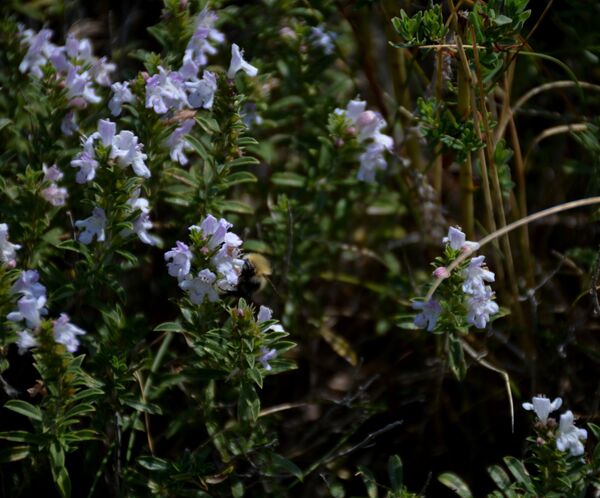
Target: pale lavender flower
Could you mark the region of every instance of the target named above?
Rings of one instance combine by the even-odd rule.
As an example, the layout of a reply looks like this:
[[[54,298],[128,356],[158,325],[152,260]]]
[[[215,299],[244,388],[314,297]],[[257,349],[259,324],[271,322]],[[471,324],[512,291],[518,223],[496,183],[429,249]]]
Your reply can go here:
[[[335,48],[334,41],[338,35],[332,32],[325,31],[324,25],[319,25],[315,27],[311,27],[311,32],[309,36],[309,42],[313,45],[317,47],[321,47],[324,53],[328,55],[332,54]]]
[[[225,40],[224,34],[213,27],[217,18],[216,14],[206,8],[204,8],[197,17],[195,29],[194,33],[189,41],[185,51],[184,61],[188,60],[192,61],[199,66],[203,66],[207,64],[207,54],[212,55],[216,53],[216,49],[211,45],[210,41],[220,44]]]
[[[78,238],[80,242],[87,245],[91,243],[94,236],[99,243],[105,240],[105,234],[106,218],[105,211],[99,207],[95,207],[90,217],[84,220],[75,221],[75,226],[81,231]]]
[[[76,176],[76,182],[81,184],[92,181],[95,177],[96,171],[100,164],[94,158],[93,153],[90,153],[89,150],[84,150],[77,155],[69,164],[73,167],[80,168]]]
[[[108,61],[107,57],[102,57],[95,61],[90,69],[90,73],[92,77],[96,83],[102,86],[107,87],[111,86],[112,82],[110,74],[116,70],[116,65],[113,63]]]
[[[158,66],[159,73],[154,75],[147,80],[146,85],[146,108],[151,108],[158,114],[164,114],[170,110],[180,110],[188,106],[187,95],[185,91],[183,78],[178,73],[165,70],[162,66]]]
[[[119,116],[122,111],[122,103],[132,103],[135,101],[135,97],[129,88],[129,82],[118,82],[111,85],[111,89],[113,94],[108,104],[108,106],[113,116]]]
[[[243,50],[240,50],[239,46],[235,42],[232,46],[231,52],[232,56],[229,68],[227,74],[228,79],[233,79],[238,71],[241,70],[245,72],[248,76],[253,77],[258,73],[258,69],[250,64],[244,60],[243,55]]]
[[[94,59],[92,54],[93,52],[91,41],[87,38],[78,39],[73,33],[69,33],[66,38],[65,47],[66,52],[69,57],[84,62],[93,62]]]
[[[414,301],[412,304],[412,308],[416,310],[422,311],[418,314],[417,314],[414,320],[414,324],[419,328],[427,328],[427,330],[431,332],[435,329],[437,322],[442,311],[440,304],[435,299],[431,299],[428,301]]]
[[[189,134],[195,122],[192,118],[184,121],[180,127],[176,128],[167,140],[167,145],[170,150],[170,156],[172,160],[177,162],[182,165],[187,165],[188,160],[184,152],[186,150],[191,150],[192,148],[185,138],[185,135]]]
[[[0,223],[0,261],[10,267],[14,267],[16,263],[16,251],[22,247],[20,245],[12,243],[8,241],[8,225],[4,223]]]
[[[89,72],[85,71],[79,72],[80,67],[70,64],[65,82],[65,84],[68,90],[67,97],[72,101],[78,97],[82,98],[89,103],[96,104],[101,102],[102,98],[95,93]]]
[[[494,294],[490,286],[486,286],[474,295],[468,295],[467,302],[467,322],[480,329],[484,329],[491,316],[499,312],[499,307],[493,299],[494,298]]]
[[[43,75],[41,68],[47,61],[49,55],[54,51],[55,46],[49,41],[53,34],[52,30],[46,29],[42,29],[36,34],[27,29],[29,35],[25,37],[24,41],[29,45],[28,50],[24,58],[19,65],[19,71],[22,73],[30,72],[35,77],[41,78]]]
[[[206,298],[211,302],[215,302],[219,300],[218,294],[213,285],[216,279],[216,275],[208,269],[204,269],[199,272],[197,277],[193,277],[190,275],[179,283],[180,288],[188,292],[191,301],[195,304],[202,304]]]
[[[37,339],[33,336],[29,330],[24,330],[17,333],[18,338],[16,343],[18,347],[18,353],[21,355],[25,354],[29,350],[39,345]]]
[[[189,273],[191,268],[192,254],[188,246],[184,242],[177,241],[175,247],[165,253],[164,257],[167,262],[168,272],[170,276],[176,277],[180,280],[184,279]]]
[[[384,150],[379,144],[373,143],[368,145],[365,151],[359,155],[360,167],[356,177],[361,181],[372,183],[375,181],[375,175],[377,170],[385,170],[387,167],[387,163],[384,157]]]
[[[42,170],[44,174],[44,181],[55,182],[60,181],[64,176],[60,169],[55,165],[49,167],[45,164],[42,165]]]
[[[351,126],[354,126],[360,114],[366,110],[366,101],[355,99],[348,102],[346,109],[342,109],[338,108],[334,110],[335,115],[336,114],[345,116]]]
[[[463,270],[462,275],[465,280],[464,281],[462,286],[463,292],[473,295],[476,294],[481,293],[485,286],[484,282],[495,282],[495,274],[486,267],[484,266],[485,256],[478,256],[471,259],[468,266]]]
[[[256,320],[259,324],[272,319],[272,310],[265,306],[261,305],[258,312],[257,316],[257,320]],[[272,330],[276,332],[284,332],[283,326],[280,324],[272,324],[264,331]]]
[[[142,144],[138,144],[138,137],[134,135],[131,131],[124,130],[115,136],[112,142],[112,147],[110,157],[117,160],[118,164],[122,166],[127,166],[131,165],[136,175],[140,176],[144,178],[149,178],[151,174],[144,161],[148,156],[142,152]]]
[[[143,243],[150,245],[157,245],[159,241],[157,237],[147,232],[154,226],[150,219],[149,212],[150,212],[149,203],[147,199],[139,197],[139,188],[135,193],[133,198],[128,200],[127,204],[131,206],[132,210],[140,210],[141,212],[138,218],[133,223],[133,231]],[[132,231],[128,230],[123,230],[124,235],[128,235]]]
[[[37,328],[41,323],[41,317],[47,314],[47,311],[45,307],[46,301],[46,296],[40,296],[38,297],[28,294],[20,298],[17,303],[18,311],[11,312],[7,315],[7,319],[11,321],[18,321],[25,320],[28,328],[33,329]]]
[[[46,296],[46,289],[44,285],[39,282],[39,274],[37,270],[23,270],[20,274],[18,279],[14,283],[11,288],[11,292],[16,294],[20,293],[24,296],[31,296],[37,298]]]
[[[355,124],[357,129],[359,142],[363,142],[371,140],[375,143],[380,145],[387,150],[391,151],[393,144],[393,140],[390,136],[382,134],[380,130],[386,126],[387,124],[381,115],[372,111],[364,111],[358,115]]]
[[[555,398],[552,402],[542,394],[538,396],[534,396],[531,403],[527,402],[523,403],[522,406],[525,410],[534,411],[536,415],[542,424],[546,425],[550,413],[559,409],[562,405],[562,398]]]
[[[77,336],[81,335],[85,335],[85,331],[70,322],[69,316],[63,312],[58,319],[53,322],[53,335],[56,342],[64,345],[69,352],[74,353],[78,348],[80,343]]]
[[[76,113],[73,111],[68,111],[66,115],[63,118],[61,122],[61,132],[66,136],[71,136],[80,129],[76,121]]]
[[[272,368],[268,361],[274,359],[277,355],[277,351],[274,349],[268,349],[262,345],[261,350],[261,355],[259,356],[259,360],[263,367],[267,371],[271,371]]]
[[[572,456],[581,456],[584,452],[584,446],[581,441],[587,440],[587,432],[585,429],[577,428],[574,424],[574,418],[573,414],[570,410],[561,415],[560,419],[558,435],[556,441],[557,449],[560,451],[569,451]]]
[[[56,207],[65,205],[68,196],[68,192],[66,188],[62,187],[59,187],[53,183],[48,187],[41,191],[41,196],[48,202],[52,205]]]
[[[217,83],[215,74],[209,71],[204,71],[203,78],[185,82],[185,87],[188,93],[188,103],[193,108],[200,108],[211,109],[213,105],[214,97],[217,90]]]
[[[114,140],[116,135],[116,123],[109,120],[100,119],[98,122],[98,131],[91,135],[88,139],[93,141],[97,138],[100,138],[104,146],[107,147],[112,146]]]
[[[458,227],[450,227],[448,233],[447,237],[443,237],[442,243],[449,244],[453,250],[471,251],[475,251],[479,248],[479,244],[475,242],[467,241],[466,236]]]

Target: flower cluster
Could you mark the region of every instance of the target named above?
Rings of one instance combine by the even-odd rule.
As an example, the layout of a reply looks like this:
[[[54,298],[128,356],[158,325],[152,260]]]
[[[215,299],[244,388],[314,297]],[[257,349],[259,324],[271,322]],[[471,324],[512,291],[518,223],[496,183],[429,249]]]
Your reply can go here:
[[[556,446],[559,451],[568,451],[573,456],[581,456],[584,452],[584,444],[581,442],[587,440],[587,430],[574,426],[574,414],[569,410],[560,415],[558,431],[556,435]],[[542,395],[532,397],[532,403],[526,402],[522,404],[524,409],[530,411],[534,411],[541,425],[544,429],[555,426],[555,422],[550,425],[548,418],[550,413],[559,409],[562,405],[562,398],[557,398],[552,401]]]
[[[351,100],[345,109],[336,108],[334,114],[343,115],[349,126],[348,130],[352,133],[356,135],[359,143],[365,146],[364,151],[359,155],[360,167],[357,177],[359,180],[371,183],[375,181],[375,174],[377,170],[383,170],[387,169],[387,163],[384,157],[385,150],[389,152],[393,149],[393,138],[380,132],[386,126],[386,122],[380,114],[366,109],[366,102],[359,100]]]
[[[27,47],[27,51],[19,66],[20,73],[28,73],[40,79],[43,75],[43,67],[50,62],[66,89],[70,105],[76,108],[81,108],[91,104],[98,104],[102,99],[96,92],[95,84],[106,87],[111,85],[110,73],[116,69],[115,64],[108,62],[106,57],[98,58],[92,55],[92,46],[89,38],[78,39],[72,34],[67,35],[65,46],[54,45],[50,40],[54,34],[51,29],[43,29],[36,33],[32,29],[21,30],[22,41]],[[66,135],[71,135],[77,128],[74,119],[74,113],[70,112],[66,115],[61,128]]]
[[[211,302],[219,301],[219,293],[235,290],[244,264],[239,248],[243,242],[235,233],[228,231],[233,225],[222,218],[218,221],[213,215],[208,215],[199,226],[194,225],[189,227],[192,249],[185,243],[177,241],[175,247],[165,253],[169,275],[178,278],[180,288],[186,291],[191,301],[195,304],[201,304],[207,299]]]
[[[273,348],[269,348],[265,346],[261,346],[261,353],[258,360],[266,371],[271,371],[273,367],[267,362],[277,356],[277,350]],[[272,320],[272,310],[265,306],[260,306],[257,316],[257,323],[260,324]],[[277,332],[284,332],[283,327],[279,324],[275,323],[270,325],[265,329],[263,331],[264,333],[270,330]]]
[[[18,333],[17,346],[21,355],[30,349],[39,346],[36,334],[42,324],[42,317],[46,316],[48,312],[46,305],[47,299],[45,286],[39,282],[39,273],[34,270],[21,271],[20,276],[11,288],[12,292],[21,296],[17,302],[17,310],[8,314],[6,319],[16,322],[25,321],[25,329]],[[64,345],[68,352],[75,352],[79,346],[78,335],[85,335],[84,331],[70,322],[68,315],[62,313],[59,318],[52,322],[53,335],[55,342]]]
[[[485,328],[491,317],[500,310],[494,299],[495,295],[490,286],[485,284],[495,280],[495,275],[485,265],[485,256],[478,256],[470,259],[467,265],[459,272],[460,280],[460,296],[459,300],[466,311],[466,319],[467,323],[481,329]],[[414,324],[420,328],[425,328],[429,331],[433,331],[436,327],[439,319],[444,310],[441,303],[433,298],[426,302],[422,301],[413,301],[412,308],[420,311],[414,319]],[[466,240],[465,234],[458,227],[450,227],[448,234],[442,241],[446,246],[446,254],[450,262],[464,252],[470,253],[480,248],[478,243]],[[438,279],[447,279],[451,276],[445,266],[438,266],[433,273],[434,277]]]
[[[122,168],[131,167],[136,175],[147,179],[152,175],[145,163],[146,155],[142,151],[143,145],[138,142],[138,137],[128,130],[124,130],[116,134],[116,124],[108,120],[99,120],[98,130],[90,135],[83,143],[83,150],[71,162],[71,166],[79,169],[75,179],[79,183],[86,183],[92,181],[100,164],[97,159],[96,148],[98,143],[109,150],[109,158]],[[95,236],[98,242],[105,241],[106,213],[101,207],[95,207],[92,216],[84,220],[79,220],[74,223],[81,231],[78,238],[81,243],[89,244]],[[134,223],[134,231],[143,243],[155,245],[158,240],[147,232],[152,226],[149,216],[150,209],[147,199],[139,197],[140,192],[138,188],[128,203],[132,210],[139,210],[141,213]],[[127,231],[122,233],[127,236]]]
[[[50,184],[40,192],[42,196],[47,202],[56,207],[64,205],[68,196],[67,188],[59,187],[56,182],[60,181],[63,177],[63,173],[55,164],[48,168],[45,164],[42,166],[44,174],[44,181]]]
[[[145,89],[145,106],[160,115],[180,111],[184,109],[211,109],[217,89],[217,77],[212,71],[203,70],[202,77],[198,76],[201,68],[208,63],[207,56],[216,53],[216,49],[210,42],[220,43],[224,42],[224,35],[213,27],[217,18],[215,14],[205,8],[197,17],[195,30],[186,48],[180,69],[176,72],[158,65],[158,72],[147,79]],[[187,158],[182,151],[190,146],[183,137],[191,131],[195,121],[190,119],[186,121],[170,135],[167,141],[171,158],[183,165],[187,164]],[[240,68],[250,76],[255,76],[258,70],[243,59],[243,52],[233,43],[231,64],[226,75],[231,79]],[[119,83],[112,86],[114,94],[110,102],[111,111],[115,116],[120,114],[122,102],[132,102],[133,96],[125,83]]]
[[[20,245],[9,242],[8,237],[8,225],[4,223],[0,223],[0,263],[2,263],[9,267],[13,268],[16,264],[16,251],[20,249]]]

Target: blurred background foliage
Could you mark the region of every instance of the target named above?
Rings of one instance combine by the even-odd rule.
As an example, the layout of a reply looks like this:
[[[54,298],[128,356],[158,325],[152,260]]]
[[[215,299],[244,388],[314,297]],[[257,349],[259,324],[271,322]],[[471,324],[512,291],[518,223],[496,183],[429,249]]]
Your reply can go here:
[[[491,268],[499,273],[495,290],[508,315],[469,337],[471,346],[509,374],[517,408],[513,434],[505,387],[499,375],[471,361],[465,380],[458,382],[449,372],[436,337],[411,327],[410,297],[424,294],[430,278],[430,261],[440,253],[440,242],[450,224],[462,224],[460,175],[455,151],[426,146],[416,128],[417,99],[435,97],[436,50],[393,46],[404,43],[390,21],[404,9],[410,15],[429,7],[429,2],[387,1],[255,1],[245,2],[213,1],[210,8],[219,13],[219,29],[246,50],[246,58],[261,69],[255,83],[240,91],[246,95],[246,112],[256,112],[262,119],[246,132],[257,140],[245,148],[257,163],[244,166],[257,180],[232,186],[225,197],[244,204],[223,206],[249,250],[265,253],[273,265],[272,284],[253,299],[272,308],[298,345],[290,354],[298,369],[266,380],[260,395],[263,408],[280,407],[265,419],[268,435],[264,440],[306,473],[302,483],[283,478],[261,486],[260,462],[240,462],[233,474],[247,478],[247,496],[366,496],[359,468],[367,468],[384,487],[390,482],[389,457],[400,454],[406,487],[429,496],[454,496],[435,479],[444,470],[460,474],[478,497],[493,489],[484,469],[507,455],[521,456],[530,424],[519,403],[539,392],[563,397],[578,416],[597,423],[600,405],[598,322],[589,293],[598,244],[597,221],[586,211],[573,211],[530,225],[527,255],[518,236],[511,237],[517,293],[511,287],[506,256],[499,246],[487,249]],[[519,217],[515,154],[521,156],[528,213],[570,200],[600,194],[600,138],[598,134],[600,92],[572,85],[538,93],[514,112],[514,130],[506,131],[506,155],[495,149],[508,222]],[[600,78],[600,5],[593,1],[530,2],[531,14],[520,35],[524,53],[502,70],[489,97],[499,113],[505,99],[513,103],[537,85],[572,79],[597,85]],[[118,67],[114,80],[132,79],[143,68],[141,50],[159,52],[163,49],[147,28],[160,22],[163,5],[159,0],[11,1],[2,6],[31,28],[51,27],[59,40],[70,30],[92,39],[96,55],[107,55]],[[89,320],[80,324],[114,339],[114,351],[135,348],[137,361],[144,362],[143,349],[157,347],[148,331],[177,315],[169,300],[179,291],[166,273],[161,250],[138,247],[133,251],[141,263],[120,278],[127,297],[112,313],[89,308]],[[373,185],[356,181],[356,151],[338,143],[328,127],[329,114],[358,95],[385,118],[396,145],[387,169]],[[165,385],[158,402],[169,411],[151,415],[157,455],[176,461],[186,458],[187,441],[206,437],[205,420],[188,419],[188,429],[172,429],[170,419],[182,419],[179,396]],[[168,187],[155,184],[160,237],[170,242],[206,213],[206,207],[170,204]],[[115,356],[93,358],[94,370],[119,390],[131,390],[131,365]],[[99,442],[96,455],[69,462],[73,489],[92,478],[105,450]],[[475,240],[487,233],[480,173],[474,166]],[[26,364],[5,371],[6,382],[24,390],[38,378]],[[45,255],[36,247],[36,258],[44,258],[49,288],[64,256],[50,244]],[[310,40],[312,26],[336,33],[331,54]],[[176,344],[165,366],[166,373],[180,370]],[[457,53],[442,52],[451,73],[456,71]],[[0,220],[8,219],[13,208],[4,197],[0,206]],[[456,104],[453,87],[438,95],[451,107]],[[1,469],[4,497],[12,468],[10,463]],[[227,67],[229,53],[222,49],[213,62]],[[109,496],[110,483],[100,482],[95,496]],[[34,484],[37,490],[51,489],[47,475]],[[98,298],[116,300],[115,293],[97,289]],[[18,422],[2,418],[3,431]],[[74,156],[77,140],[66,143]],[[459,7],[470,10],[473,2],[463,1]],[[0,140],[8,144],[8,133],[0,131]],[[441,1],[443,16],[447,16],[449,5]],[[577,133],[568,130],[572,124],[582,124]]]

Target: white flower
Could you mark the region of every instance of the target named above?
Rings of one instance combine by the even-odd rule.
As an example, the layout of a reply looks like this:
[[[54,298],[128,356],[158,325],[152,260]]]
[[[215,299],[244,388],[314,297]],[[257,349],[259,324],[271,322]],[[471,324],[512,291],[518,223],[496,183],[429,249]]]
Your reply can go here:
[[[102,86],[107,87],[111,86],[112,81],[111,80],[110,74],[116,70],[116,65],[113,63],[108,61],[106,57],[102,57],[95,61],[89,72],[95,81],[95,82]]]
[[[194,119],[189,119],[184,121],[180,127],[176,128],[167,140],[167,145],[170,150],[170,156],[172,160],[177,162],[182,165],[186,165],[189,161],[183,151],[193,149],[185,138],[185,135],[189,134],[195,123]]]
[[[206,296],[210,302],[215,302],[219,300],[218,294],[213,285],[216,279],[216,275],[208,269],[204,269],[199,272],[197,277],[191,277],[190,275],[184,280],[179,283],[180,288],[186,291],[188,291],[190,299],[194,304],[202,304]]]
[[[120,116],[122,109],[122,103],[131,103],[135,101],[135,97],[129,88],[129,82],[118,82],[111,85],[111,89],[113,94],[108,104],[108,106],[113,116]]]
[[[479,248],[479,244],[475,242],[466,241],[466,235],[457,227],[450,227],[448,232],[448,236],[443,238],[442,242],[450,245],[453,250],[466,250],[475,251]]]
[[[462,275],[465,279],[462,286],[463,292],[472,295],[482,293],[485,286],[484,282],[495,282],[495,274],[484,266],[485,256],[478,256],[471,259],[468,266],[463,270]]]
[[[133,197],[126,202],[132,209],[141,211],[140,215],[133,223],[133,231],[143,243],[150,245],[157,245],[159,241],[159,238],[147,232],[153,227],[153,223],[151,222],[149,214],[150,210],[149,203],[147,199],[139,197],[140,191],[138,188],[135,192]],[[124,230],[121,234],[126,235],[132,232],[129,230]]]
[[[257,323],[261,323],[272,319],[272,310],[265,306],[261,305],[258,312],[257,317]],[[276,332],[284,332],[283,326],[280,324],[271,324],[265,331],[272,330]]]
[[[232,56],[231,62],[226,76],[230,79],[234,78],[236,73],[240,70],[244,71],[248,76],[253,77],[258,73],[258,69],[247,62],[243,58],[243,50],[240,50],[239,46],[234,43],[231,50]]]
[[[185,87],[188,93],[188,99],[189,105],[193,108],[198,108],[211,109],[213,104],[215,92],[217,91],[217,83],[215,74],[209,71],[204,71],[202,79],[194,79],[185,83]]]
[[[96,237],[97,241],[101,242],[105,240],[105,232],[106,218],[105,211],[99,207],[95,207],[93,210],[92,216],[84,220],[75,221],[75,226],[81,230],[78,239],[82,244],[90,244],[93,238]]]
[[[44,173],[44,180],[52,182],[60,181],[64,176],[60,169],[55,165],[50,166],[52,167],[47,167],[46,164],[42,164],[42,169]]]
[[[183,79],[179,73],[168,71],[158,65],[159,73],[154,75],[147,80],[146,85],[146,108],[153,108],[157,114],[163,114],[170,110],[179,110],[188,106],[188,102]]]
[[[11,321],[18,321],[25,320],[28,328],[35,329],[41,324],[41,316],[46,315],[47,311],[45,307],[47,297],[43,296],[36,297],[32,295],[25,295],[19,299],[17,303],[18,311],[11,312],[7,315],[7,319]]]
[[[30,331],[24,330],[17,333],[18,337],[16,343],[18,347],[18,353],[21,355],[25,354],[28,350],[38,346],[38,342],[36,338],[32,335]]]
[[[558,410],[562,404],[562,398],[556,398],[551,402],[549,399],[542,395],[538,396],[534,396],[531,403],[527,402],[523,403],[522,406],[525,410],[534,411],[539,420],[546,426],[549,414],[554,411]]]
[[[338,108],[334,110],[334,113],[340,115],[344,115],[347,120],[348,120],[350,125],[353,126],[355,125],[359,115],[366,110],[366,101],[356,99],[349,101],[345,110]]]
[[[177,241],[175,247],[165,253],[164,257],[167,262],[168,272],[170,276],[177,277],[180,281],[189,274],[191,267],[192,254],[188,246],[184,242]]]
[[[121,166],[127,166],[131,165],[136,175],[145,178],[149,178],[151,173],[144,161],[148,156],[142,152],[142,144],[138,144],[138,137],[134,135],[131,131],[123,130],[112,139],[112,146],[110,156],[112,159],[116,159]]]
[[[491,316],[499,312],[499,307],[494,300],[493,302],[494,294],[490,286],[486,286],[477,293],[473,295],[468,295],[467,302],[467,322],[481,329],[485,328]]]
[[[0,262],[1,262],[9,266],[14,266],[16,262],[16,251],[22,247],[20,245],[11,243],[8,240],[8,225],[4,223],[0,223]]]
[[[73,353],[79,348],[79,341],[76,336],[85,335],[85,331],[71,323],[70,323],[68,315],[62,313],[58,319],[54,321],[53,330],[54,338],[56,342],[64,345],[69,352]]]
[[[561,415],[560,419],[558,436],[556,440],[557,449],[561,451],[569,451],[572,456],[581,456],[584,452],[584,445],[580,442],[587,440],[587,430],[578,428],[574,424],[574,418],[573,414],[570,410]]]
[[[359,155],[360,168],[357,174],[358,180],[373,183],[375,180],[375,174],[377,170],[383,170],[387,169],[387,163],[384,157],[384,150],[378,143],[373,143],[366,147],[366,151]]]

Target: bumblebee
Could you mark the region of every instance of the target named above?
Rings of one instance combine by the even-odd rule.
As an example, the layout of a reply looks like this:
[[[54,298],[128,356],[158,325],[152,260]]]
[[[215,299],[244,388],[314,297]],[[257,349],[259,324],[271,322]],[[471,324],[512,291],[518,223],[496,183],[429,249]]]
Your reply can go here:
[[[269,281],[269,277],[272,272],[271,266],[268,260],[260,254],[254,253],[247,253],[244,258],[244,264],[240,273],[236,290],[232,291],[230,295],[244,298],[250,300],[253,294],[264,289]]]

